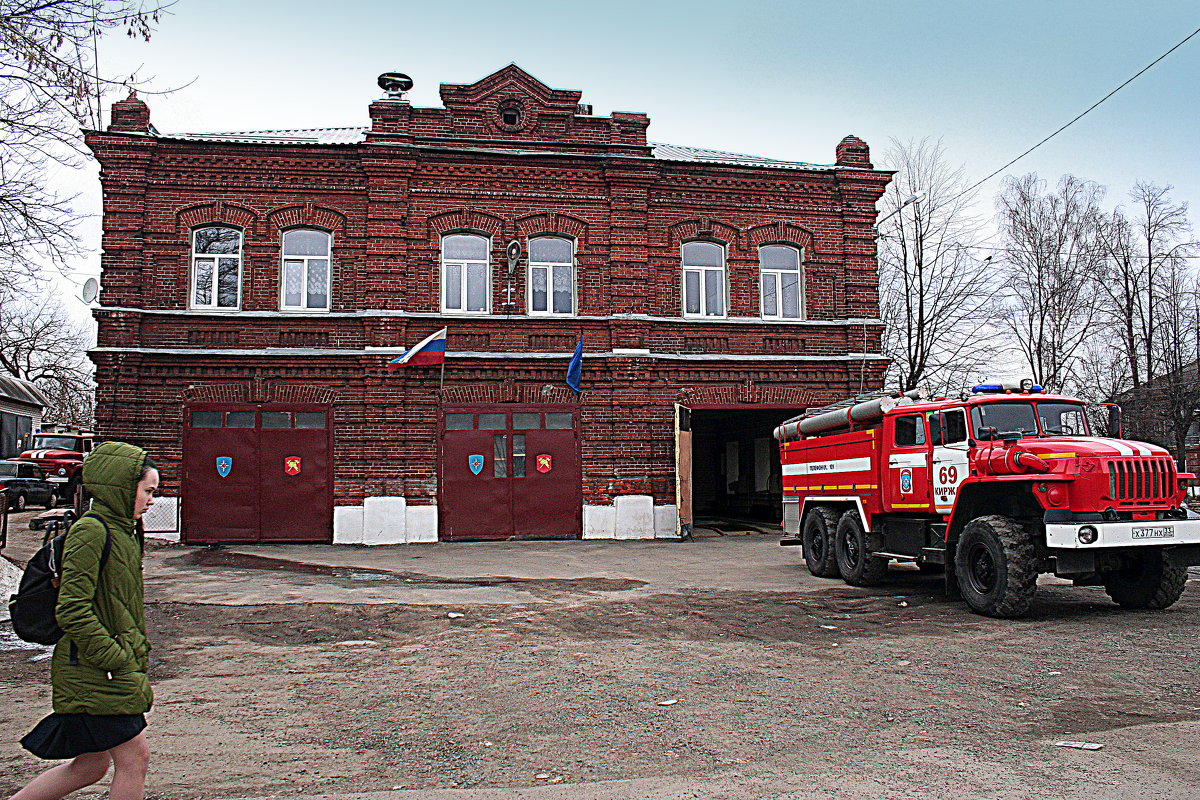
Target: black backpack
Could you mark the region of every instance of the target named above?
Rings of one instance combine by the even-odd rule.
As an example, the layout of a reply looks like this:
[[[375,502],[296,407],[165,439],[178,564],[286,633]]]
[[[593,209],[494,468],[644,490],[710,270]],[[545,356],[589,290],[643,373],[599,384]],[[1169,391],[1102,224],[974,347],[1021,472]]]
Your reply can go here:
[[[29,561],[22,575],[17,594],[10,596],[9,607],[12,626],[17,636],[24,641],[45,645],[53,645],[64,635],[59,627],[55,615],[61,577],[63,552],[68,531],[55,537],[44,544]],[[107,524],[100,516],[91,515],[104,525],[106,537],[100,560],[99,570],[103,570],[111,550],[112,538]]]

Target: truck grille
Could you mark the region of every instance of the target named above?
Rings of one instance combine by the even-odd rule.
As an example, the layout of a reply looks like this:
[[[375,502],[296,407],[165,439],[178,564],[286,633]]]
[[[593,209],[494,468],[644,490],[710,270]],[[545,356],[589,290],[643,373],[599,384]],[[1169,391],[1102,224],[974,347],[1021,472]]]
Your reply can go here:
[[[1176,475],[1174,461],[1169,458],[1156,459],[1120,459],[1108,461],[1108,467],[1111,499],[1134,502],[1159,500],[1164,501],[1173,496],[1176,490]]]

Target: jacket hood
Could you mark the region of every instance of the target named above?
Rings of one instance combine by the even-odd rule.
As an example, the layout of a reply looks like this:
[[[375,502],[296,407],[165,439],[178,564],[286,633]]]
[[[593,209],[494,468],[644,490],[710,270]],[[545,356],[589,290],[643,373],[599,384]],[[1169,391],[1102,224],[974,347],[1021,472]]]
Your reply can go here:
[[[116,517],[131,524],[137,485],[140,479],[146,454],[143,449],[126,443],[116,442],[106,442],[97,446],[85,460],[83,466],[83,485],[95,500]]]

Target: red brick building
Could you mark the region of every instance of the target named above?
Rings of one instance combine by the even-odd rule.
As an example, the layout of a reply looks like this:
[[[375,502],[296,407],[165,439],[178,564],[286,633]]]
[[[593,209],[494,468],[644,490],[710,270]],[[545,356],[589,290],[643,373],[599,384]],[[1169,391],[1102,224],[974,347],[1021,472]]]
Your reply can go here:
[[[142,443],[164,462],[164,485],[182,506],[184,541],[286,540],[381,543],[465,538],[674,536],[681,515],[779,519],[781,490],[772,427],[801,409],[879,385],[881,375],[873,221],[890,173],[872,168],[866,143],[849,135],[837,145],[833,165],[817,165],[648,143],[645,114],[594,116],[576,91],[556,90],[511,64],[471,85],[441,85],[442,108],[413,108],[394,82],[369,106],[370,127],[171,136],[154,130],[147,105],[135,97],[114,104],[110,128],[86,137],[102,168],[104,203],[103,275],[96,362],[99,435]],[[442,327],[449,328],[445,368],[386,369],[387,361]],[[576,396],[563,382],[578,337],[583,336],[582,392]]]

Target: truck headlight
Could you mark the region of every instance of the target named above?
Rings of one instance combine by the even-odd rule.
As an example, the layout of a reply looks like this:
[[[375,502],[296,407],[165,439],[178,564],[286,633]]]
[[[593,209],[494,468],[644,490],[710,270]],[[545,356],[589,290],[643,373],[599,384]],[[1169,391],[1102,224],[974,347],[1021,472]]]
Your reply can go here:
[[[1096,527],[1090,525],[1080,526],[1077,535],[1079,542],[1085,544],[1091,544],[1097,541],[1099,533]]]
[[[64,467],[60,467],[57,471],[58,476],[64,476],[66,475],[66,471]]]

